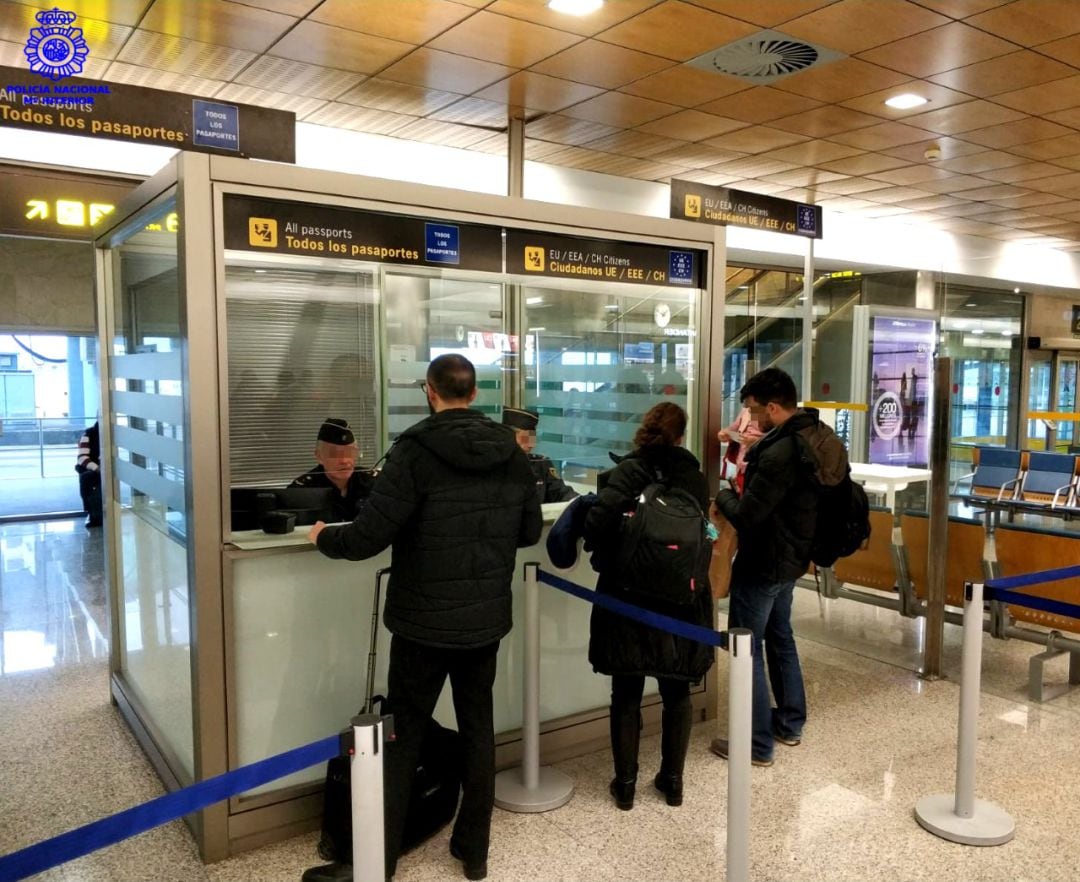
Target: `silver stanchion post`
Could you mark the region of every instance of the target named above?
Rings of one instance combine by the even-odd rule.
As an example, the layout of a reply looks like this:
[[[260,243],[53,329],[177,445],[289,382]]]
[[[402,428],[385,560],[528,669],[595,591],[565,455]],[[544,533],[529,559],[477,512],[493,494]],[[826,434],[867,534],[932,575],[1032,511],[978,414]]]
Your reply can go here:
[[[753,661],[753,644],[752,633],[749,629],[737,628],[728,631],[729,675],[727,832],[726,876],[727,882],[747,882],[749,875],[749,827],[750,821]]]
[[[916,804],[915,813],[918,823],[930,832],[945,839],[963,844],[985,846],[999,845],[1013,840],[1016,826],[1012,816],[993,803],[975,798],[974,789],[983,627],[983,583],[968,584],[963,620],[961,686],[958,732],[956,794],[937,794],[925,797]]]
[[[523,721],[522,728],[523,753],[521,767],[503,771],[496,775],[494,805],[507,810],[518,812],[542,812],[557,808],[568,802],[573,793],[573,782],[567,775],[550,767],[541,767],[539,762],[540,718],[540,633],[538,563],[526,563],[525,568],[524,623]]]
[[[351,722],[353,730],[353,744],[351,766],[352,832],[353,882],[385,882],[384,777],[383,767],[384,725],[386,718],[370,713],[354,717]]]

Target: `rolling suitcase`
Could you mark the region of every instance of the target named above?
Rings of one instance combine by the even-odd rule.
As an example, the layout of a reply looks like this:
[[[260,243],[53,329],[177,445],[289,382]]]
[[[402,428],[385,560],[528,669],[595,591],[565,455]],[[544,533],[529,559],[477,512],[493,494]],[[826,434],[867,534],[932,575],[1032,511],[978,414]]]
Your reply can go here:
[[[428,724],[410,796],[401,853],[411,850],[442,829],[455,815],[460,794],[462,755],[459,733],[431,720]],[[351,781],[349,757],[343,756],[331,759],[327,766],[321,839],[318,846],[319,853],[325,860],[352,864]],[[393,713],[385,697],[373,695],[382,579],[390,573],[387,568],[377,571],[364,705],[360,713]],[[387,741],[386,751],[394,750],[394,741]],[[384,798],[392,798],[387,789]]]

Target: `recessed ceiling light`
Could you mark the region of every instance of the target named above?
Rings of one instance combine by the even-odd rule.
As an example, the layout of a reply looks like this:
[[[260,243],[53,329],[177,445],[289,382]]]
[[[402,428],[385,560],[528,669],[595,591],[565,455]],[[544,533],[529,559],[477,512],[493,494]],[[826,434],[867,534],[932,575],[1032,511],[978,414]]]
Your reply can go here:
[[[549,8],[556,12],[577,16],[582,16],[590,14],[598,10],[602,7],[604,0],[549,0],[548,4]]]
[[[928,99],[911,93],[905,93],[888,99],[883,103],[895,109],[910,109],[928,103]]]

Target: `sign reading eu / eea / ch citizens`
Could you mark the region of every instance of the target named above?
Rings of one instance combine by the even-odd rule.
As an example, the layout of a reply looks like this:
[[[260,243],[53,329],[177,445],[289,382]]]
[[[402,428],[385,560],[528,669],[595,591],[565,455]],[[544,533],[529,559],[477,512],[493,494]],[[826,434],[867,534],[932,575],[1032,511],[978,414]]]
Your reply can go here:
[[[729,225],[812,238],[822,238],[822,211],[820,206],[723,187],[711,186],[673,178],[670,184],[670,217],[715,225]]]

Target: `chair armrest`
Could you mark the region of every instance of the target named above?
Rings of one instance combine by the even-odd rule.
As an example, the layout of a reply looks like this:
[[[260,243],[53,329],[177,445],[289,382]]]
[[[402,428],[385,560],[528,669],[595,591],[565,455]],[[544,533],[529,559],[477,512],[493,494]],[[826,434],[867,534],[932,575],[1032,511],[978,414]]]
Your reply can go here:
[[[1017,485],[1021,479],[1019,477],[1010,480],[1002,484],[999,490],[997,498],[998,502],[1002,501],[1002,495],[1010,485]],[[1014,487],[1011,499],[1016,497],[1016,488]]]
[[[975,474],[974,470],[973,472],[969,473],[958,478],[954,483],[952,493],[957,495],[959,492],[959,487],[961,483],[965,480],[972,480]]]

